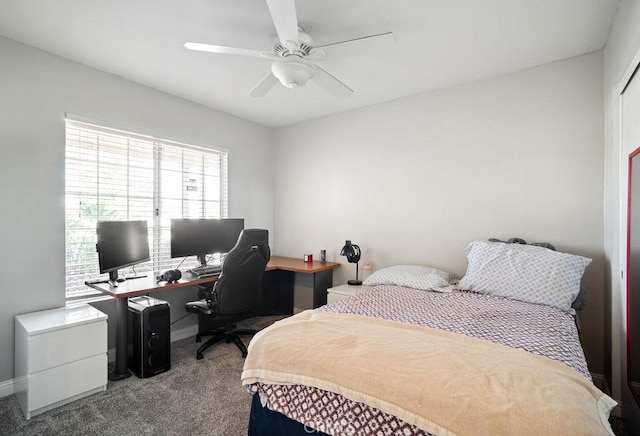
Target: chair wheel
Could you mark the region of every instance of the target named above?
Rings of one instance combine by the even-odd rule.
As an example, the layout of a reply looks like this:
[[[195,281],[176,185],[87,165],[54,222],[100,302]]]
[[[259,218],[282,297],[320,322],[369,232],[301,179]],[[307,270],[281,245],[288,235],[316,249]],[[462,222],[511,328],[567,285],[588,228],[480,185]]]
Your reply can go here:
[[[196,343],[200,343],[202,340],[201,336],[200,335],[196,335],[196,339],[195,341]]]
[[[197,360],[202,360],[203,358],[203,354],[201,352],[197,352],[196,357]]]

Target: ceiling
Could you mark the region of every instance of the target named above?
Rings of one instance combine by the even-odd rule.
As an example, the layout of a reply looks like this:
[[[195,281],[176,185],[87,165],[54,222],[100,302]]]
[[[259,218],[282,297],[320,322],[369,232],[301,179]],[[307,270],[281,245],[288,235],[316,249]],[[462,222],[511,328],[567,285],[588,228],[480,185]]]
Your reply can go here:
[[[1,0],[0,5],[0,35],[176,96],[271,127],[277,127],[543,64],[603,49],[620,0],[295,0],[298,24],[320,45],[393,31],[395,38],[335,46],[326,50],[326,59],[317,64],[355,91],[349,97],[338,99],[312,81],[303,87],[291,90],[278,84],[264,97],[250,97],[247,93],[270,72],[271,61],[267,59],[190,51],[184,48],[184,42],[191,41],[269,51],[277,34],[265,0]]]

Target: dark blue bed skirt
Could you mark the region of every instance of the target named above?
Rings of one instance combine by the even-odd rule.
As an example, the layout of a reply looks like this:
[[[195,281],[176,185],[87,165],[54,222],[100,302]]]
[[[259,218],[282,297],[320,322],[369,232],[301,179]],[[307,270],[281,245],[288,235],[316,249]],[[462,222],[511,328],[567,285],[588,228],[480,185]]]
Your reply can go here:
[[[262,406],[258,394],[253,394],[248,430],[248,436],[259,436],[290,435],[294,436],[299,435],[308,435],[329,436],[324,433],[319,432],[285,416],[278,412],[272,411]]]

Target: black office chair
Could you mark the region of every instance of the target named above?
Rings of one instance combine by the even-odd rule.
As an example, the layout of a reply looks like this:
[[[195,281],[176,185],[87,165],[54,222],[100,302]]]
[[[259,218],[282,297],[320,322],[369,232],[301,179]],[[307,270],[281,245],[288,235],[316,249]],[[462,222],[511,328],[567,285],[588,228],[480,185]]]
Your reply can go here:
[[[239,330],[234,323],[252,317],[261,300],[263,289],[263,277],[266,266],[270,258],[270,251],[268,243],[268,231],[260,229],[244,229],[241,233],[235,246],[228,252],[223,261],[221,274],[211,289],[201,288],[202,300],[185,303],[187,311],[196,313],[201,317],[196,342],[200,342],[203,335],[214,335],[198,348],[196,355],[198,360],[203,358],[203,351],[218,342],[224,339],[227,343],[234,342],[241,351],[244,358],[247,354],[247,349],[239,336],[244,335],[254,335],[258,330]],[[214,329],[206,331],[201,331],[203,324],[214,324]]]

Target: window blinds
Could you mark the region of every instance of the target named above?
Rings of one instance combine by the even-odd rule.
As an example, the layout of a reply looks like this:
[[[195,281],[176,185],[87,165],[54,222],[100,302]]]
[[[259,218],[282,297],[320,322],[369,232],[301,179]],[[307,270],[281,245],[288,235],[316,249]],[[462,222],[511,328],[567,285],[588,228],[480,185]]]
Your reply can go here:
[[[66,287],[67,299],[95,293],[83,283],[100,277],[96,248],[96,222],[107,220],[148,220],[151,261],[125,269],[121,273],[161,271],[179,266],[186,269],[196,264],[196,259],[170,259],[170,222],[172,218],[226,218],[228,213],[228,152],[197,147],[67,119],[66,124],[65,202],[66,210]]]

